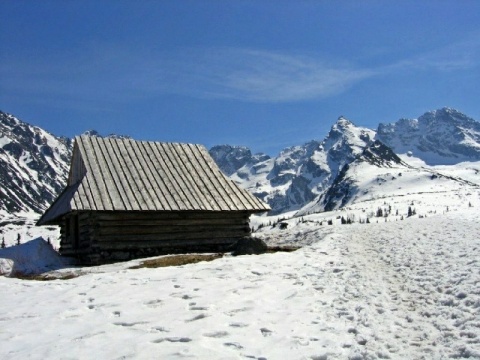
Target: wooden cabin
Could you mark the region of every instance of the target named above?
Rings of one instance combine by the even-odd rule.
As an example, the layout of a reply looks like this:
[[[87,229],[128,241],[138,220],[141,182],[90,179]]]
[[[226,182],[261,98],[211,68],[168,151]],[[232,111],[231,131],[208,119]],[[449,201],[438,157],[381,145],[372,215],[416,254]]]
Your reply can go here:
[[[271,210],[267,205],[226,177],[220,170],[204,146],[191,144],[148,142],[124,139],[76,136],[67,186],[39,220],[36,225],[59,225],[61,230],[60,254],[68,256],[74,256],[84,263],[94,264],[171,253],[224,251],[239,240],[250,235],[249,218],[251,214]]]

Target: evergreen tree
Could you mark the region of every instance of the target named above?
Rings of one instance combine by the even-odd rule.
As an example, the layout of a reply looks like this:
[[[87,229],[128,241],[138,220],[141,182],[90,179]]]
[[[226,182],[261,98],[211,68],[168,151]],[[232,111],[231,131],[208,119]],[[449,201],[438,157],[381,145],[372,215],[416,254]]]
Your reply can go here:
[[[382,208],[379,207],[377,210],[376,215],[378,217],[383,217],[383,212]]]
[[[4,238],[2,236],[2,241],[0,247],[1,248],[3,249],[7,247],[6,246]]]

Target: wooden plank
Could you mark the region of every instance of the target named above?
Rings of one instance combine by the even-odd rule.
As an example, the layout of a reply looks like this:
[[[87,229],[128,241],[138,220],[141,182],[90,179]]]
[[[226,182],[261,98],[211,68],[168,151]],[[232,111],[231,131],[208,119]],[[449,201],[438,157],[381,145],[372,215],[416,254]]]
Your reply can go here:
[[[172,210],[188,210],[192,208],[185,196],[181,190],[170,168],[171,164],[167,162],[168,158],[164,158],[164,154],[161,153],[162,149],[158,147],[158,143],[147,142],[148,146],[151,154],[152,154],[152,160],[155,160],[155,167],[157,170],[157,180],[161,179],[165,185],[165,189],[171,196],[175,203],[175,206],[172,206]]]
[[[230,212],[224,212],[218,211],[214,212],[204,211],[206,212],[196,211],[183,211],[147,212],[127,212],[92,212],[92,214],[94,221],[101,220],[135,220],[133,219],[157,220],[166,219],[164,220],[177,219],[215,219],[219,218],[244,219],[249,219],[249,213],[244,211]]]
[[[74,207],[72,208],[76,209],[89,210],[89,209],[94,210],[95,208],[90,205],[90,203],[87,192],[86,191],[85,183],[83,180],[79,185],[73,199],[74,203]]]
[[[208,153],[204,147],[199,145],[194,145],[197,151],[194,152],[198,162],[204,164],[205,167],[210,179],[214,186],[222,197],[226,200],[229,209],[225,210],[249,210],[240,200],[237,195],[232,192],[228,183],[230,182],[220,171],[217,166],[213,161]]]
[[[98,240],[98,244],[107,241],[117,241],[134,242],[138,240],[152,241],[175,240],[211,239],[232,238],[241,238],[249,234],[249,229],[245,227],[244,232],[241,233],[237,231],[227,232],[216,232],[208,231],[210,232],[174,233],[148,234],[143,235],[133,234],[119,234],[99,235]]]
[[[114,210],[115,208],[112,201],[110,188],[107,183],[106,178],[110,179],[108,166],[109,162],[102,150],[100,145],[104,142],[97,137],[90,137],[88,142],[90,146],[89,163],[94,169],[91,177],[95,182],[98,191],[95,195],[95,202],[96,200],[98,210]]]
[[[170,144],[171,152],[172,156],[174,156],[177,163],[182,170],[186,182],[183,186],[184,190],[190,198],[195,198],[201,210],[207,210],[211,211],[216,210],[221,210],[218,205],[212,197],[208,188],[205,187],[204,181],[205,180],[198,176],[197,172],[189,159],[186,155],[183,149],[186,145],[176,144]]]
[[[112,164],[111,156],[108,151],[103,140],[96,139],[96,149],[98,161],[100,162],[101,172],[99,173],[102,178],[105,185],[105,196],[107,196],[109,200],[111,210],[122,210],[126,208],[126,206],[123,198],[115,195],[119,193],[117,182],[118,175],[115,171],[115,169]]]
[[[126,147],[128,151],[129,157],[131,162],[136,164],[135,168],[140,178],[139,184],[141,184],[142,188],[141,190],[147,205],[147,210],[162,210],[162,207],[158,208],[158,197],[153,187],[152,180],[152,175],[150,170],[149,161],[143,155],[141,141],[131,141],[126,142]]]
[[[69,174],[67,184],[69,185],[73,185],[82,180],[86,173],[86,169],[82,159],[80,155],[80,151],[77,142],[75,142],[71,160]]]
[[[120,150],[119,155],[121,155],[123,161],[128,169],[130,176],[129,180],[130,186],[139,204],[140,209],[145,210],[149,210],[156,209],[147,190],[148,182],[144,181],[146,177],[141,166],[143,163],[138,158],[133,160],[132,156],[134,152],[131,140],[112,139],[109,141],[115,142]]]
[[[183,155],[189,160],[185,160],[190,164],[189,172],[193,174],[198,179],[198,183],[202,185],[202,191],[206,201],[209,201],[213,210],[219,210],[224,211],[232,209],[227,203],[223,196],[219,192],[219,188],[212,182],[211,175],[205,168],[205,164],[200,163],[194,153],[197,149],[192,145],[186,144],[182,146]]]
[[[248,229],[248,225],[224,225],[220,226],[204,225],[173,225],[159,226],[154,225],[138,227],[123,226],[101,227],[99,231],[99,236],[120,234],[119,235],[137,235],[174,234],[180,236],[191,233],[202,234],[207,233],[211,234],[222,233],[230,233],[234,234],[238,233],[242,233]]]
[[[147,183],[145,187],[150,197],[152,204],[151,210],[168,210],[172,209],[171,202],[173,203],[172,199],[168,199],[167,196],[171,198],[168,191],[164,191],[164,187],[160,185],[164,183],[157,178],[150,158],[150,154],[145,151],[145,142],[136,142],[133,150],[135,158],[138,159],[140,167],[143,171],[144,182]]]
[[[222,188],[228,196],[233,202],[237,210],[260,211],[266,211],[270,209],[269,207],[247,191],[241,188],[236,184],[225,176],[220,170],[208,153],[208,151],[202,145],[195,145],[198,150],[198,154],[202,156],[203,160],[210,170],[212,175],[220,184]]]
[[[172,144],[158,143],[157,145],[163,155],[165,161],[177,183],[177,191],[182,194],[185,201],[186,208],[190,210],[206,210],[197,199],[198,195],[191,191],[197,186],[195,184],[190,182],[184,171],[184,166],[181,161],[176,155],[175,151],[172,147]]]
[[[193,226],[197,225],[212,226],[224,225],[226,226],[243,225],[247,225],[249,224],[248,220],[240,219],[235,219],[219,218],[217,219],[190,219],[192,220],[184,219],[179,219],[169,220],[165,219],[149,220],[141,220],[139,219],[135,220],[131,219],[127,220],[103,220],[99,223],[101,227],[130,227],[155,226]]]
[[[100,173],[100,171],[93,155],[93,147],[88,137],[77,137],[78,144],[82,154],[82,158],[84,162],[87,171],[85,176],[82,182],[85,198],[88,202],[88,208],[98,210],[103,210],[103,206],[101,198],[101,191],[98,186],[95,178],[95,174]]]
[[[128,181],[127,174],[128,169],[125,168],[125,165],[122,161],[121,156],[117,155],[119,151],[116,146],[117,143],[106,140],[104,143],[109,159],[110,164],[112,168],[112,174],[115,180],[117,193],[111,196],[117,196],[119,200],[123,201],[125,207],[124,210],[141,210],[133,192]]]

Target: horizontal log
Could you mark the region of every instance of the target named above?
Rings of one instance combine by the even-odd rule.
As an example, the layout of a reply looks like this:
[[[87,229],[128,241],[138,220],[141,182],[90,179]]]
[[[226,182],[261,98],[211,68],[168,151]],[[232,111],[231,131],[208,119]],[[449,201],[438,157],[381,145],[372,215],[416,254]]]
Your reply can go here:
[[[137,220],[166,219],[164,220],[173,219],[205,219],[226,218],[249,219],[250,214],[246,212],[216,212],[212,211],[198,212],[187,212],[189,211],[181,212],[138,212],[133,211],[131,212],[94,212],[88,213],[97,220]]]
[[[86,254],[92,253],[90,248],[78,249],[67,248],[61,247],[60,249],[60,253],[64,256],[72,256]]]
[[[249,231],[249,227],[244,225],[217,226],[201,225],[195,226],[147,226],[137,227],[125,226],[103,227],[99,227],[98,232],[99,236],[120,234],[129,235],[136,234],[140,235],[149,234],[170,234],[193,233],[214,233],[223,232],[233,233]]]
[[[123,220],[119,219],[105,220],[98,220],[99,227],[108,226],[142,226],[159,225],[157,226],[174,225],[182,226],[189,225],[236,225],[240,224],[244,225],[248,225],[249,223],[248,219],[236,218],[214,218],[210,219],[129,219]]]
[[[193,240],[197,239],[201,240],[229,238],[241,238],[250,234],[246,231],[242,232],[207,232],[177,233],[145,234],[146,235],[138,234],[114,234],[97,236],[93,239],[99,243],[111,241],[122,241],[126,242],[147,241],[166,241],[171,240],[175,241],[186,240]]]

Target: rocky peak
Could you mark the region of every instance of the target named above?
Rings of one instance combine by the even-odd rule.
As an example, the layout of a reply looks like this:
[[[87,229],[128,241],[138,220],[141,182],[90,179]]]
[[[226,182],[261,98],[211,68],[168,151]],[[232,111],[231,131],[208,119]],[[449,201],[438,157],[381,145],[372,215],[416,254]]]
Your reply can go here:
[[[227,176],[230,176],[247,164],[252,166],[271,158],[267,154],[260,153],[253,155],[247,147],[242,146],[220,145],[212,147],[209,151],[209,153],[220,168]]]
[[[449,108],[444,108],[437,110],[431,111],[424,114],[417,119],[401,119],[394,123],[379,125],[376,138],[390,147],[398,154],[410,154],[425,161],[428,165],[452,164],[464,161],[475,161],[480,160],[480,123],[456,110]]]
[[[121,139],[132,139],[132,137],[127,135],[121,135],[113,134],[113,133],[106,136],[101,135],[98,131],[91,129],[93,130],[88,130],[81,134],[81,136],[87,136],[104,138]]]
[[[102,137],[99,133],[99,132],[93,129],[89,130],[88,130],[81,134],[81,136],[90,136],[94,137],[94,136],[98,137]]]
[[[380,167],[390,167],[393,165],[404,164],[400,158],[393,152],[393,150],[378,140],[376,140],[367,147],[365,149],[359,158],[359,159]]]
[[[68,172],[68,163],[70,159],[72,146],[71,141],[65,138],[58,138],[39,128],[25,123],[11,115],[0,111],[0,194],[0,210],[5,210],[11,213],[23,211],[27,212],[31,211],[40,212],[51,202],[64,186]]]

